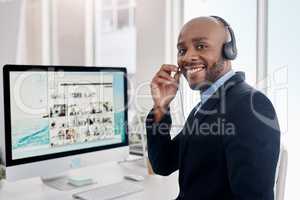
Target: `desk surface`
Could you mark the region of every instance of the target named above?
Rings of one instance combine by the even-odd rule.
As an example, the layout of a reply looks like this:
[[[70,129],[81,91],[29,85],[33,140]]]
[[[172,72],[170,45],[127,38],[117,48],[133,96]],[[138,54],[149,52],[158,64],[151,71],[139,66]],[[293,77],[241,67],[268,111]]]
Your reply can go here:
[[[100,186],[104,183],[113,183],[123,179],[124,174],[132,174],[132,173],[145,176],[145,180],[141,182],[133,182],[144,186],[144,191],[121,198],[123,200],[162,200],[175,199],[178,194],[178,173],[174,173],[168,177],[164,177],[156,175],[147,176],[147,169],[136,162],[131,162],[129,163],[124,163],[120,164],[114,163],[110,163],[73,170],[70,174],[76,174],[85,175],[89,177],[93,177],[98,183],[93,185],[80,188],[69,191],[59,191],[51,188],[42,183],[41,178],[35,178],[17,181],[18,182],[4,182],[1,188],[0,185],[0,200],[54,200],[58,199],[69,200],[73,200],[72,194]]]

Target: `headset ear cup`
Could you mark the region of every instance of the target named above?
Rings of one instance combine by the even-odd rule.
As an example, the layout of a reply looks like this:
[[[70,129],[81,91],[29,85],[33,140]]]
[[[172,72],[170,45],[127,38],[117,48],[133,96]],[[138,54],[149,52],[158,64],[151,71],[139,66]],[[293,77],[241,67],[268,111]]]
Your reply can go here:
[[[223,46],[223,56],[224,58],[229,60],[233,60],[235,59],[237,55],[236,56],[236,52],[233,48],[233,46],[231,42],[227,42],[229,43],[225,43]]]

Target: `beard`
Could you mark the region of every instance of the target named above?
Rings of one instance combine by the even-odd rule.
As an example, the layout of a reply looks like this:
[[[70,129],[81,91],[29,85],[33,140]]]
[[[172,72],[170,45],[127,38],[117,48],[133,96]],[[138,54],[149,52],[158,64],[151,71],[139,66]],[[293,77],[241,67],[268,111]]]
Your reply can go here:
[[[216,81],[222,74],[222,72],[224,68],[225,63],[225,59],[222,57],[220,58],[219,58],[217,62],[212,65],[212,67],[208,68],[206,71],[206,80],[212,83]]]

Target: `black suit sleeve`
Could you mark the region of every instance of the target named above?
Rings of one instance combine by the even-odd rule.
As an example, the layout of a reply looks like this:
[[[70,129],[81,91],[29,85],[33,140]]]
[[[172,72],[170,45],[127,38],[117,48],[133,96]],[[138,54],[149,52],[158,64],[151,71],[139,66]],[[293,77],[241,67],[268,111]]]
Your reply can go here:
[[[178,169],[178,165],[179,161],[178,162],[179,150],[179,139],[181,134],[178,134],[175,138],[171,139],[170,130],[172,122],[171,117],[169,112],[164,115],[162,119],[159,123],[154,123],[154,117],[153,110],[151,110],[146,119],[147,142],[148,144],[148,155],[154,172],[157,174],[166,176],[172,173]]]
[[[228,114],[231,123],[232,123],[235,130],[233,135],[227,135],[223,137],[225,151],[230,185],[235,200],[274,200],[274,194],[273,190],[277,163],[280,149],[280,132],[275,111],[270,101],[261,92],[256,92],[240,98],[232,112]]]

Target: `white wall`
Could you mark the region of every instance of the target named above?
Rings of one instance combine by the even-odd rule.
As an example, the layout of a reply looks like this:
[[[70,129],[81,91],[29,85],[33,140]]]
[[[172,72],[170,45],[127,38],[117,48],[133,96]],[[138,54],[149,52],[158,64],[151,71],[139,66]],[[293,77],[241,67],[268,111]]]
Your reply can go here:
[[[52,22],[53,34],[53,64],[62,65],[85,65],[85,16],[85,0],[63,0],[65,1],[59,0],[52,1],[52,16],[53,14]]]
[[[134,73],[136,64],[136,31],[134,27],[127,27],[122,29],[114,31],[107,33],[102,33],[99,30],[98,34],[102,34],[98,37],[97,36],[94,43],[95,49],[95,66],[123,66],[127,68],[127,73]]]
[[[14,1],[0,1],[0,58],[0,111],[1,115],[0,116],[0,147],[3,147],[4,145],[4,118],[3,114],[4,112],[3,107],[4,109],[3,100],[3,82],[2,69],[4,64],[11,63],[16,63],[17,42],[17,38],[20,13],[21,1],[16,0]],[[5,152],[2,152],[0,148],[0,155]],[[1,155],[0,157],[0,163],[1,161]]]
[[[20,9],[21,5],[21,1],[15,0],[13,1],[0,1],[0,46],[1,44],[0,51],[0,65],[3,66],[3,64],[10,63],[16,63],[17,39],[19,25]]]
[[[135,80],[136,92],[135,97],[137,98],[136,105],[138,110],[148,111],[153,105],[152,100],[150,94],[150,86],[149,84],[152,78],[161,65],[165,63],[165,20],[166,0],[137,0],[136,15],[137,39],[137,55]]]

